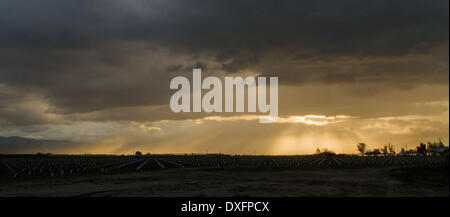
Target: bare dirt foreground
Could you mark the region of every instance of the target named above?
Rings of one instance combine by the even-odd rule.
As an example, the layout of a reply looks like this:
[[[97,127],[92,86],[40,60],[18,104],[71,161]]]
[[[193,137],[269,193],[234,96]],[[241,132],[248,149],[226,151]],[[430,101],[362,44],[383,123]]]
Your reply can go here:
[[[391,168],[337,169],[322,169],[304,170],[296,169],[232,168],[226,169],[210,168],[172,169],[147,172],[112,175],[81,177],[42,179],[9,181],[0,183],[0,196],[85,196],[175,196],[334,196],[449,196],[448,167],[443,169],[401,168],[390,167]]]

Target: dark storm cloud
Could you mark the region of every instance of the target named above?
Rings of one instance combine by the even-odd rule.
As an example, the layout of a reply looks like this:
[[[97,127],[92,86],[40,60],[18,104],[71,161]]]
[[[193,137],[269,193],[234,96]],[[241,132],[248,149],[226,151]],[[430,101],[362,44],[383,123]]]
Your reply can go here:
[[[448,83],[448,1],[307,1],[174,1],[33,1],[1,1],[0,6],[0,84],[18,90],[27,89],[27,95],[31,92],[43,96],[50,104],[47,112],[64,113],[88,112],[119,107],[167,104],[170,95],[168,88],[169,81],[177,73],[188,73],[194,67],[201,67],[210,71],[221,70],[231,73],[247,70],[257,71],[266,76],[279,76],[282,84],[297,85],[309,82],[332,83],[375,82],[407,83],[413,86],[418,83]]]
[[[401,55],[412,51],[425,52],[434,46],[448,40],[448,1],[354,1],[264,1],[198,1],[194,3],[187,1],[98,1],[56,1],[14,1],[2,2],[0,15],[2,30],[1,43],[5,45],[54,46],[76,46],[85,45],[89,42],[103,42],[109,39],[136,39],[156,41],[176,49],[198,50],[207,49],[220,50],[217,57],[223,59],[225,53],[236,55],[240,49],[265,50],[271,47],[286,45],[306,48],[295,55],[300,55],[309,52],[331,55]]]

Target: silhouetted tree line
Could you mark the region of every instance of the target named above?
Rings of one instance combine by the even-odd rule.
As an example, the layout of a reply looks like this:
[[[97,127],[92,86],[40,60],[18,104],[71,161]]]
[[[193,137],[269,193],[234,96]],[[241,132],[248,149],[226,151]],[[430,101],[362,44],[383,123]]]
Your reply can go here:
[[[396,154],[394,146],[390,144],[381,148],[376,148],[372,150],[366,150],[367,146],[365,143],[361,142],[356,145],[357,150],[361,155],[366,156],[380,156],[380,155],[384,156],[407,155],[420,155],[424,156],[435,155],[449,155],[449,147],[444,144],[440,139],[439,142],[435,142],[421,143],[417,146],[415,150],[414,149],[406,150],[403,147],[400,152]]]

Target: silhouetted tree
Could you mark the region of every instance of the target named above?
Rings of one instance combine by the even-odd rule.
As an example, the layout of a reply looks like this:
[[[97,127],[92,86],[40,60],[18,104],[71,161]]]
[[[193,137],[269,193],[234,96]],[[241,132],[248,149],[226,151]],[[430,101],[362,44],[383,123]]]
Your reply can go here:
[[[421,143],[417,148],[417,153],[420,154],[424,155],[425,156],[427,152],[426,145],[423,143]]]
[[[389,154],[388,149],[388,147],[386,146],[384,146],[381,151],[382,151],[383,155],[386,156]]]
[[[374,149],[373,151],[373,155],[376,156],[381,154],[381,153],[380,149]]]
[[[393,155],[395,154],[394,146],[389,143],[388,145],[388,149],[390,154]]]
[[[317,148],[315,153],[318,154],[322,153],[321,152],[320,148]]]
[[[366,147],[366,144],[364,143],[359,143],[357,146],[357,150],[363,155],[364,155]]]
[[[324,148],[321,150],[318,148],[317,147],[316,154],[327,157],[332,157],[336,155],[334,151],[330,150],[329,150],[326,148]]]

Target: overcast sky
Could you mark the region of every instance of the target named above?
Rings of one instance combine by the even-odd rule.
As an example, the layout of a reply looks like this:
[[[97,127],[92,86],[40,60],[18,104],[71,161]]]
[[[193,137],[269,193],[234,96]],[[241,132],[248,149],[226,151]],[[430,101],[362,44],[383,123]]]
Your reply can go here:
[[[202,152],[214,152],[258,154],[302,154],[314,152],[317,147],[328,148],[338,152],[356,152],[355,144],[362,141],[372,148],[392,143],[399,149],[407,144],[411,148],[421,142],[436,141],[440,138],[448,145],[449,127],[449,4],[448,0],[360,1],[192,1],[96,0],[62,1],[7,0],[0,2],[0,136],[20,136],[32,138],[75,141],[69,145],[33,147],[7,147],[0,145],[0,153],[49,151],[61,153],[130,153],[137,150],[154,153],[169,152],[181,153]],[[170,79],[180,75],[190,77],[194,68],[201,68],[204,76],[277,76],[279,80],[279,123],[261,124],[250,114],[171,113],[168,102],[174,91],[169,89]]]

